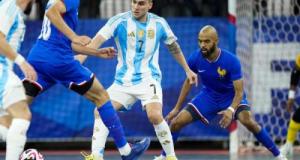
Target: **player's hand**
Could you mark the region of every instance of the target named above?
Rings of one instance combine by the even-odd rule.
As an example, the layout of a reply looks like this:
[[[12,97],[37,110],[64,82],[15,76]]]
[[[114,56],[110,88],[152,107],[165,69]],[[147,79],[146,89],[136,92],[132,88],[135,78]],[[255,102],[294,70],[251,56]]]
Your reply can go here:
[[[176,118],[177,113],[178,115],[179,110],[177,109],[176,108],[176,107],[170,112],[169,113],[166,117],[167,118],[165,118],[167,122],[171,122],[172,121],[175,116]]]
[[[219,123],[222,128],[227,128],[230,124],[233,119],[233,115],[234,113],[229,109],[225,109],[227,110],[224,110],[218,113],[218,114],[223,115],[222,118]]]
[[[85,46],[91,42],[91,38],[87,36],[79,36],[75,35],[77,36],[72,37],[71,41],[76,44],[82,45]]]
[[[37,80],[37,76],[36,72],[32,66],[26,61],[25,61],[20,65],[19,66],[20,68],[23,73],[28,80],[35,81]]]
[[[191,70],[189,69],[186,73],[187,78],[188,78],[190,84],[195,84],[195,86],[198,86],[198,79],[197,74],[196,74]]]
[[[294,99],[288,99],[287,104],[287,110],[288,112],[292,112],[294,103]]]
[[[117,51],[112,47],[106,47],[108,48],[104,48],[98,49],[98,55],[96,55],[102,58],[112,58],[116,56]]]

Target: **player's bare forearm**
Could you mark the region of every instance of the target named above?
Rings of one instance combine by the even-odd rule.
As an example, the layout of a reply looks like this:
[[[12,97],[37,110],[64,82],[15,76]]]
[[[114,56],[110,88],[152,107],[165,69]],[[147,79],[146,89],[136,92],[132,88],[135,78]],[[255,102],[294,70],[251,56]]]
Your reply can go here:
[[[11,47],[6,40],[6,39],[3,33],[1,31],[0,34],[0,53],[4,55],[11,60],[14,61],[17,56],[18,52],[17,54]]]
[[[92,48],[89,46],[83,46],[78,44],[72,43],[72,49],[76,52],[74,53],[88,55],[96,56],[98,54],[98,50],[94,48]]]
[[[181,90],[180,94],[175,107],[174,109],[180,110],[181,107],[186,98],[189,93],[191,88],[191,84],[190,84],[188,79],[186,79],[183,84]]]
[[[66,12],[66,8],[63,2],[62,1],[58,1],[46,11],[46,15],[53,25],[61,32],[71,40],[76,36],[76,34],[66,23],[61,15],[62,14]]]
[[[172,53],[173,56],[176,60],[183,68],[186,72],[190,69],[189,68],[186,61],[184,57],[181,49],[178,43],[175,41],[176,42],[171,43],[173,44],[167,45],[167,47],[170,53]]]
[[[233,82],[235,93],[235,95],[232,102],[231,107],[233,107],[236,111],[243,97],[243,80],[241,79],[238,80],[236,80]]]

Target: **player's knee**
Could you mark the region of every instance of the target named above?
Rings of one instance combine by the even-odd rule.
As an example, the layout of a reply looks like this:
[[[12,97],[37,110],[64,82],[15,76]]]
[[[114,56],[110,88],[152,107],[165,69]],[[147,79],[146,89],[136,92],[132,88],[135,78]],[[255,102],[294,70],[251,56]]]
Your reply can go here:
[[[260,128],[257,122],[255,121],[251,118],[247,118],[243,119],[240,119],[240,121],[249,131],[257,133],[255,132],[257,132],[261,129]]]
[[[26,102],[24,101],[20,101],[22,102],[19,102],[15,104],[11,107],[8,108],[8,112],[10,113],[13,118],[24,119],[30,121],[32,116],[32,115]]]
[[[175,119],[171,121],[170,128],[171,132],[178,132],[181,128],[182,126],[178,120]]]
[[[148,118],[150,122],[151,123],[155,125],[160,124],[163,120],[163,119],[162,115],[157,112],[153,112],[153,113],[148,114]]]

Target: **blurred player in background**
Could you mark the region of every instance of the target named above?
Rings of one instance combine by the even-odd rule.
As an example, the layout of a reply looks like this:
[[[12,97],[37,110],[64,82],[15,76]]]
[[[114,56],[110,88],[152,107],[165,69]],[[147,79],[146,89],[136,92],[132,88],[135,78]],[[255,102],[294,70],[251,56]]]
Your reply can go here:
[[[153,5],[152,0],[131,0],[131,11],[119,14],[109,19],[107,23],[100,30],[94,38],[89,46],[94,48],[98,48],[107,40],[113,37],[118,48],[118,64],[116,70],[114,83],[109,87],[108,92],[114,106],[116,110],[128,110],[137,100],[141,100],[142,105],[146,112],[149,120],[153,125],[158,139],[167,154],[167,160],[177,159],[175,154],[174,147],[169,127],[162,115],[162,103],[161,72],[158,64],[159,48],[160,41],[164,42],[172,55],[182,67],[185,71],[190,84],[197,83],[197,76],[188,66],[175,36],[167,23],[163,18],[148,12]],[[104,117],[99,118],[96,111],[96,116],[92,144],[92,155],[89,157],[94,157],[94,159],[102,159],[106,140],[109,132],[102,121]],[[82,55],[79,59],[83,62],[86,57]]]
[[[288,131],[286,139],[286,143],[282,146],[281,150],[282,154],[290,156],[294,155],[293,154],[293,145],[297,137],[298,133],[298,132],[300,129],[300,108],[297,108],[292,117],[289,124]],[[295,62],[295,66],[292,71],[291,73],[290,86],[289,92],[288,94],[287,109],[290,112],[292,112],[294,104],[295,99],[295,95],[297,87],[300,77],[300,54],[298,54]]]
[[[13,62],[16,63],[29,81],[35,81],[37,77],[36,73],[33,68],[18,52],[24,37],[25,31],[25,25],[23,19],[23,11],[26,11],[32,4],[31,0],[7,0],[5,1],[0,1],[0,20],[1,18],[0,27],[0,74],[0,123],[2,124],[0,127],[0,134],[2,139],[6,141],[6,160],[18,160],[26,142],[26,134],[30,124],[31,114],[27,103],[24,89],[21,80],[17,77],[13,71]],[[7,121],[6,118],[10,116],[12,120]]]
[[[186,79],[182,87],[181,92],[176,105],[172,111],[167,115],[166,119],[171,122],[170,129],[171,127],[172,135],[175,142],[178,138],[180,129],[192,122],[199,120],[208,125],[210,121],[219,114],[223,116],[222,117],[219,123],[222,128],[227,128],[233,119],[238,119],[249,131],[253,133],[257,140],[263,144],[274,156],[278,160],[286,160],[268,134],[252,117],[248,103],[243,88],[243,80],[240,62],[234,54],[222,49],[218,48],[218,35],[216,29],[212,26],[208,25],[203,27],[198,34],[198,41],[200,49],[191,54],[188,60],[189,67],[200,76],[203,87],[199,93],[195,96],[181,112],[179,112],[182,105],[191,88],[191,86],[188,79]],[[164,153],[155,159],[157,160],[164,160]]]
[[[57,83],[59,83],[85,97],[95,104],[105,124],[109,129],[122,156],[122,159],[127,160],[137,159],[148,147],[150,143],[150,139],[145,139],[131,146],[127,143],[121,123],[113,107],[106,91],[91,71],[81,65],[78,61],[74,59],[74,54],[70,43],[77,44],[77,50],[81,51],[81,53],[107,58],[114,57],[116,51],[112,48],[108,48],[96,50],[84,46],[90,42],[90,38],[86,36],[78,36],[74,31],[76,28],[78,21],[78,14],[79,0],[50,0],[47,5],[41,33],[36,43],[31,50],[28,59],[29,63],[36,69],[38,77],[36,81],[32,81],[25,77],[23,81],[29,103],[39,94]]]

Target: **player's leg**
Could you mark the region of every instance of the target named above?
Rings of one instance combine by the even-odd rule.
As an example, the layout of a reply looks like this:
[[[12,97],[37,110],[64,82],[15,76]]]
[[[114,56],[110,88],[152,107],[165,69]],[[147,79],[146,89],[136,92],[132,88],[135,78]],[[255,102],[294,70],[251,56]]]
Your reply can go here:
[[[92,149],[92,154],[95,158],[96,160],[99,159],[103,159],[104,155],[105,144],[108,136],[109,135],[109,131],[108,129],[103,122],[101,118],[97,109],[98,108],[95,108],[94,113],[95,120],[94,121],[94,126],[92,140],[92,146],[91,151]],[[113,101],[112,102],[113,105],[115,110],[118,110],[119,107],[120,109],[122,105],[117,102]]]
[[[26,98],[22,84],[22,82],[18,79],[16,75],[10,71],[8,75],[8,82],[7,80],[6,85],[2,101],[3,99],[2,105],[3,103],[3,109],[12,117],[12,121],[7,133],[6,146],[6,159],[9,160],[18,160],[19,156],[22,152],[23,151],[26,140],[26,134],[29,127],[30,122],[31,118],[31,113],[26,102]]]
[[[3,110],[1,110],[0,113],[0,140],[6,141],[7,133],[12,120],[12,118],[8,113]]]
[[[196,120],[198,120],[198,118],[196,118],[196,113],[192,112],[194,111],[190,112],[192,111],[188,109],[187,110],[188,106],[181,111],[179,113],[171,122],[170,124],[170,128],[172,137],[173,143],[177,143],[176,142],[179,136],[180,130],[185,126]],[[154,158],[156,159],[153,160],[164,160],[166,156],[166,152],[163,150],[160,156]],[[194,116],[194,117],[192,116],[193,114]]]
[[[260,142],[276,157],[281,160],[283,160],[286,158],[281,155],[279,150],[278,148],[265,129],[260,126],[252,117],[249,106],[243,105],[241,105],[236,112],[236,116],[239,121],[251,132],[252,132],[259,142]]]
[[[297,108],[297,109],[294,113],[291,119],[289,124],[288,131],[286,139],[286,143],[284,144],[280,150],[283,155],[289,155],[289,156],[293,155],[293,145],[297,137],[298,132],[300,129],[300,108]]]

